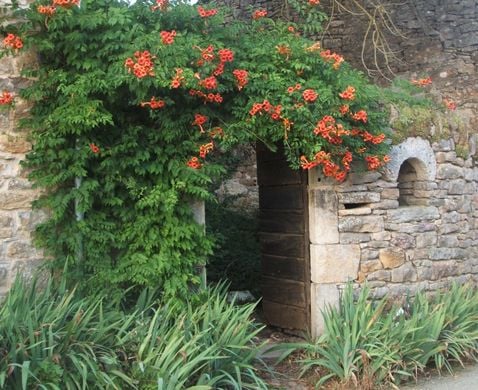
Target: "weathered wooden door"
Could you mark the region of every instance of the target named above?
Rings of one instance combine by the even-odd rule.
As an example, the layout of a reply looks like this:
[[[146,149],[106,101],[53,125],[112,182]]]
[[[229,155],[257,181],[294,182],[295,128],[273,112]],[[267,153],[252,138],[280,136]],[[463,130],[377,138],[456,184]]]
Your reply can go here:
[[[259,238],[261,243],[263,308],[266,321],[272,325],[291,330],[306,330],[310,328],[310,281],[308,219],[307,176],[306,172],[291,170],[281,151],[273,153],[262,144],[257,145],[257,169],[258,175],[260,212],[259,217]]]

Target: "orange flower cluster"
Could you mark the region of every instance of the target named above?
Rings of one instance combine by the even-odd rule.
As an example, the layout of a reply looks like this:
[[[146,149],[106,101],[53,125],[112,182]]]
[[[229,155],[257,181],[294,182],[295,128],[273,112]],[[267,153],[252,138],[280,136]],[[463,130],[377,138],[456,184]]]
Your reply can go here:
[[[4,38],[3,43],[7,48],[15,49],[17,50],[22,48],[23,46],[23,42],[20,37],[17,36],[11,33],[10,33]]]
[[[375,136],[367,131],[363,131],[358,129],[353,129],[351,133],[354,136],[361,136],[362,138],[365,142],[369,142],[375,145],[382,143],[385,139],[385,135],[382,133],[376,136]]]
[[[222,128],[220,127],[215,127],[209,131],[209,135],[211,138],[222,137],[224,136],[224,133]]]
[[[133,72],[137,78],[142,78],[148,76],[154,76],[153,66],[154,68],[153,60],[155,57],[151,55],[150,51],[145,51],[141,52],[137,50],[134,54],[135,60],[131,58],[126,59],[125,63],[125,67],[128,68],[128,73]]]
[[[171,88],[172,88],[176,89],[180,87],[182,82],[184,81],[184,76],[182,76],[183,72],[184,71],[180,68],[176,68],[175,71],[176,72],[171,82]]]
[[[53,0],[53,5],[57,5],[64,8],[70,8],[76,5],[78,6],[80,2],[80,0]]]
[[[433,82],[432,81],[431,77],[426,77],[428,78],[414,79],[410,82],[413,84],[421,87],[429,85]]]
[[[199,60],[198,65],[199,66],[200,66],[204,65],[204,61],[209,62],[210,62],[215,58],[214,51],[214,47],[211,45],[210,45],[204,49],[199,48],[198,46],[194,46],[193,48],[199,49],[201,52],[201,60]]]
[[[457,106],[457,104],[453,101],[450,99],[444,99],[443,102],[447,109],[452,110],[452,111],[456,110]]]
[[[43,6],[41,5],[37,7],[37,11],[41,14],[44,14],[48,16],[52,16],[56,11],[56,7],[52,5],[47,6]]]
[[[164,105],[166,104],[164,100],[156,100],[155,96],[154,98],[153,96],[149,102],[141,102],[140,105],[142,107],[148,106],[152,109],[160,109],[166,106]]]
[[[203,92],[198,90],[192,89],[189,92],[190,96],[198,96],[203,99],[204,103],[213,102],[218,103],[222,103],[223,99],[223,97],[218,93],[215,94],[211,93],[206,94]]]
[[[205,132],[203,126],[207,121],[208,119],[208,117],[201,114],[196,113],[195,115],[195,119],[192,125],[197,125],[199,128],[201,133],[203,133]]]
[[[340,97],[345,100],[354,100],[355,98],[355,93],[356,91],[354,87],[350,86],[349,85],[346,89],[346,90],[339,94]]]
[[[14,97],[12,93],[7,91],[3,91],[2,95],[0,95],[0,105],[8,105],[12,104],[13,100]]]
[[[311,103],[315,101],[317,99],[318,95],[314,90],[310,89],[305,89],[302,95],[304,100],[307,102]]]
[[[311,169],[316,166],[322,164],[326,161],[330,161],[330,153],[327,153],[323,151],[320,151],[314,156],[314,160],[313,160],[309,162],[305,156],[301,156],[300,159],[300,164],[303,169]]]
[[[169,1],[167,0],[156,0],[156,4],[155,6],[151,6],[151,10],[154,11],[155,11],[158,9],[162,11],[166,10],[169,4]]]
[[[214,146],[213,142],[209,142],[209,143],[201,145],[199,149],[199,156],[204,159],[209,152],[213,150]]]
[[[339,112],[343,115],[347,114],[349,111],[349,105],[341,105],[339,108]]]
[[[266,10],[257,10],[253,12],[252,17],[255,20],[262,18],[268,15]]]
[[[202,166],[202,164],[197,157],[193,157],[187,162],[187,166],[194,169],[200,169]]]
[[[250,116],[254,116],[257,114],[262,114],[263,112],[268,113],[273,120],[278,120],[282,119],[281,115],[282,107],[281,105],[273,106],[267,99],[260,103],[254,103],[253,106],[249,112]]]
[[[207,10],[205,9],[201,6],[198,7],[198,12],[200,16],[200,17],[204,18],[211,17],[217,14],[218,10],[217,9],[213,9]]]
[[[287,92],[290,94],[294,93],[296,90],[300,90],[301,89],[301,85],[299,84],[294,85],[296,86],[291,86],[287,88]]]
[[[289,59],[289,58],[292,53],[292,52],[291,48],[287,45],[278,45],[277,47],[276,45],[276,49],[279,54],[285,57],[287,58],[285,59]]]
[[[236,80],[236,82],[238,90],[242,90],[242,89],[248,82],[248,73],[246,70],[240,69],[235,69],[232,73]]]
[[[341,124],[336,124],[335,118],[328,115],[326,115],[319,121],[313,131],[315,134],[320,136],[325,139],[332,144],[338,145],[343,142],[342,137],[346,135],[350,135],[350,130],[345,130]]]
[[[218,51],[218,55],[221,63],[232,62],[234,59],[234,53],[232,50],[225,48],[227,49],[221,49]]]
[[[334,62],[333,67],[336,71],[344,61],[344,57],[336,53],[334,53],[329,50],[325,50],[320,53],[321,57],[326,61],[330,61],[333,60]]]
[[[214,76],[210,76],[200,81],[199,84],[206,89],[210,90],[217,89],[217,80]]]
[[[319,165],[322,165],[322,171],[326,177],[334,177],[337,181],[341,182],[346,178],[347,173],[350,169],[350,163],[352,160],[352,154],[348,150],[342,160],[343,166],[344,164],[343,170],[340,169],[340,165],[332,161],[330,157],[330,154],[323,151],[319,151],[314,157],[314,160],[309,162],[305,156],[301,156],[300,160],[300,164],[302,168],[308,170],[313,168]]]
[[[225,62],[232,62],[234,59],[234,52],[231,50],[226,48],[218,50],[219,62],[216,68],[213,72],[213,76],[219,76],[224,73]],[[206,49],[202,49],[197,46],[192,47],[201,51],[201,59],[197,61],[197,66],[203,66],[205,62],[212,62],[216,57],[213,46],[209,45]]]
[[[207,143],[200,145],[199,150],[199,157],[192,157],[187,163],[188,167],[195,169],[199,169],[203,166],[203,162],[201,162],[198,158],[205,159],[207,155],[214,149],[214,144],[212,140],[217,137],[222,137],[224,134],[222,128],[218,127],[215,127],[209,131],[209,135],[211,139],[211,141]],[[199,125],[201,129],[201,133],[205,131],[202,129],[202,125],[206,122],[208,118],[200,114],[195,114],[195,120],[192,125]]]
[[[162,40],[162,43],[166,45],[170,45],[170,44],[174,43],[174,37],[176,36],[176,32],[177,31],[173,30],[169,32],[167,31],[162,31],[160,32],[160,36]]]
[[[90,150],[95,154],[98,154],[100,152],[100,148],[96,145],[94,143],[90,143],[89,146]]]
[[[308,1],[309,5],[315,6],[320,4],[320,0],[310,0]]]
[[[208,153],[209,153],[214,149],[214,145],[212,141],[208,143],[199,146],[199,156],[201,159],[205,159]],[[203,165],[203,164],[199,159],[198,157],[193,157],[187,162],[187,166],[194,169],[200,169]]]
[[[375,170],[382,166],[382,162],[379,157],[375,156],[366,156],[365,159],[366,163],[367,161],[367,166],[369,170]]]
[[[356,121],[362,121],[363,123],[367,123],[368,117],[368,115],[366,111],[365,110],[361,110],[352,115],[352,118]]]

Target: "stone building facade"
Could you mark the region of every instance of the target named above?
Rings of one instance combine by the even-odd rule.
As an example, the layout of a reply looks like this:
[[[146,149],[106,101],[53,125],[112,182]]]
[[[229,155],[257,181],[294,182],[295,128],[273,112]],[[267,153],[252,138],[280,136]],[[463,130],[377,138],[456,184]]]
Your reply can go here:
[[[22,51],[20,55],[0,57],[0,92],[6,91],[15,93],[14,107],[10,110],[0,106],[0,296],[4,295],[10,287],[15,275],[18,271],[28,275],[40,262],[43,254],[32,244],[32,232],[40,216],[31,210],[31,203],[37,196],[38,192],[34,189],[26,178],[27,174],[20,164],[26,153],[31,149],[31,145],[28,141],[28,132],[18,126],[19,120],[28,114],[28,104],[20,99],[17,94],[29,81],[21,76],[22,70],[26,65],[35,61],[35,57],[30,53]],[[8,0],[0,0],[0,7],[4,7],[12,3]]]
[[[379,4],[383,11],[377,22],[389,45],[389,63],[392,74],[387,68],[383,57],[378,52],[378,62],[383,75],[390,78],[397,76],[407,79],[428,76],[432,77],[433,83],[428,92],[439,102],[446,98],[456,103],[457,108],[453,115],[455,119],[446,125],[447,129],[441,131],[444,124],[431,118],[424,118],[426,125],[414,120],[415,113],[407,113],[408,117],[404,122],[409,124],[405,130],[409,136],[424,135],[432,139],[442,138],[447,139],[452,137],[459,155],[476,155],[478,140],[478,5],[476,0],[433,0],[396,2],[389,0],[370,2],[366,0],[357,2],[365,6],[366,10],[373,12],[372,3]],[[362,62],[361,53],[368,26],[368,19],[361,10],[354,7],[352,2],[329,0],[322,0],[320,5],[330,18],[324,33],[317,38],[325,49],[331,49],[344,55],[345,59],[357,68],[365,70],[364,63],[371,72],[371,77],[380,83],[387,82],[375,67],[373,46],[370,41],[372,33],[365,40],[365,48]],[[221,0],[232,9],[234,17],[250,18],[250,7],[267,9],[272,17],[291,17],[285,2],[278,0]],[[227,183],[230,189],[241,188],[241,196],[249,198],[257,196],[255,185],[247,188],[239,175],[234,177]],[[249,154],[243,161],[239,171],[246,171],[250,174],[255,170],[255,156]],[[384,26],[384,19],[388,15],[396,28],[396,33],[392,34]],[[338,6],[340,2],[355,14],[350,14]]]
[[[377,298],[387,293],[403,296],[407,291],[425,290],[430,291],[446,286],[453,281],[478,280],[478,168],[477,164],[478,118],[478,79],[476,69],[478,61],[478,30],[476,0],[404,2],[399,3],[383,0],[383,5],[401,34],[388,36],[391,51],[397,56],[390,65],[392,71],[407,78],[425,75],[433,78],[432,94],[438,99],[449,98],[457,103],[455,114],[460,120],[459,124],[450,124],[446,132],[436,130],[443,123],[431,123],[421,138],[403,138],[393,149],[391,162],[384,173],[353,174],[344,184],[337,185],[322,178],[317,171],[310,172],[307,184],[309,221],[306,231],[310,254],[310,276],[306,290],[310,295],[311,326],[313,333],[320,333],[321,326],[320,311],[326,303],[336,303],[342,286],[349,280],[360,282],[367,280]],[[14,109],[0,111],[0,295],[7,291],[17,271],[28,272],[41,262],[42,254],[32,244],[32,232],[40,216],[31,212],[31,203],[39,193],[30,187],[20,163],[30,148],[27,131],[19,128],[18,121],[28,113],[28,105],[16,96]],[[364,20],[340,11],[331,21],[322,39],[323,46],[342,53],[352,63],[362,66],[358,49],[362,43]],[[238,207],[258,208],[258,189],[254,173],[256,164],[254,152],[246,150],[236,174],[219,189],[220,196],[241,195],[236,202]],[[20,75],[23,67],[35,60],[32,54],[24,53],[16,57],[6,56],[0,59],[0,89],[16,93],[29,82]],[[227,0],[238,15],[247,13],[248,0]],[[262,2],[253,3],[269,9],[278,16],[285,11],[275,2]],[[416,131],[411,120],[409,131],[412,136]],[[0,6],[8,4],[10,0],[0,0]],[[331,9],[330,2],[324,5],[326,11]]]
[[[317,38],[324,48],[339,52],[353,65],[366,71],[377,83],[387,83],[386,78],[400,77],[408,80],[421,77],[431,77],[433,82],[427,91],[439,105],[445,100],[456,102],[456,110],[442,116],[423,112],[392,111],[395,143],[391,162],[383,173],[356,173],[340,186],[327,180],[317,171],[310,172],[307,186],[309,220],[305,230],[309,240],[310,287],[290,287],[289,295],[307,294],[305,300],[310,303],[310,328],[313,334],[319,334],[323,327],[320,312],[326,304],[337,304],[342,286],[349,281],[360,283],[367,281],[377,299],[387,294],[402,297],[419,291],[432,291],[449,286],[454,281],[461,283],[468,281],[478,284],[478,72],[478,5],[476,0],[434,0],[395,2],[387,0],[379,2],[359,1],[363,9],[356,8],[353,2],[322,0],[321,5],[330,18],[324,33]],[[224,0],[234,9],[235,17],[250,17],[249,6],[264,8],[274,17],[291,16],[284,1]],[[388,59],[374,49],[366,13],[376,11],[374,4],[380,6],[376,22],[387,43]],[[272,288],[277,288],[277,296],[282,298],[285,287],[279,278],[275,284],[267,284],[267,297],[271,307],[282,303],[281,312],[298,310],[294,303],[274,302]],[[286,314],[274,324],[287,328]],[[266,278],[275,277],[273,272],[267,273],[271,266],[267,263]],[[278,314],[270,315],[272,324]]]
[[[309,227],[311,282],[311,328],[317,335],[323,327],[320,311],[327,304],[337,304],[342,286],[348,281],[367,282],[375,298],[380,298],[387,294],[392,297],[402,297],[420,291],[432,291],[450,286],[454,281],[460,284],[469,281],[478,285],[478,165],[475,159],[457,157],[453,140],[444,140],[432,143],[420,138],[409,138],[392,149],[391,160],[383,174],[377,172],[354,174],[343,184],[338,185],[320,175],[317,170],[309,174]]]

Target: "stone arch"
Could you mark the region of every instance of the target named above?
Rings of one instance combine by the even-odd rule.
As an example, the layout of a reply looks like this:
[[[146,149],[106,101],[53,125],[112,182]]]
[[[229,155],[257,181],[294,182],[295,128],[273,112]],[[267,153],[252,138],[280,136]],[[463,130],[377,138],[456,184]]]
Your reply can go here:
[[[404,161],[400,167],[397,179],[397,185],[399,192],[399,206],[427,205],[427,197],[422,195],[425,193],[422,190],[429,188],[423,184],[427,182],[427,167],[422,161],[416,158],[412,158]]]
[[[403,164],[407,161],[407,166],[411,167],[415,170],[418,180],[423,181],[435,181],[437,166],[434,153],[429,141],[416,137],[412,138],[407,138],[405,141],[398,145],[393,146],[390,155],[390,162],[388,163],[385,175],[390,181],[397,181]]]

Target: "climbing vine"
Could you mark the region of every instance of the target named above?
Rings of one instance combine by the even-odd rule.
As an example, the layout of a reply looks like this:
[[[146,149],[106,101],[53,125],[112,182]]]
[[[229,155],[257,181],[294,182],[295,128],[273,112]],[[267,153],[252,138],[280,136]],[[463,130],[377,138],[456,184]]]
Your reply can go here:
[[[296,169],[320,169],[324,175],[340,182],[345,180],[353,163],[374,171],[386,164],[389,145],[386,141],[387,115],[384,105],[391,95],[368,82],[362,74],[350,68],[341,56],[306,38],[301,25],[269,19],[265,10],[253,9],[250,20],[224,23],[228,11],[210,6],[193,6],[179,2],[138,0],[134,5],[118,0],[46,1],[35,1],[28,10],[15,9],[27,21],[20,26],[6,27],[4,48],[10,56],[31,47],[38,55],[39,67],[28,71],[35,81],[21,94],[33,104],[30,118],[23,124],[32,131],[33,148],[24,164],[31,170],[30,179],[45,191],[35,206],[49,211],[49,218],[37,230],[38,242],[52,258],[51,265],[60,269],[69,260],[69,270],[86,288],[118,291],[130,285],[161,285],[167,296],[185,296],[199,280],[195,266],[205,264],[213,249],[213,241],[193,219],[190,205],[192,200],[209,198],[208,183],[225,169],[212,161],[211,154],[224,152],[241,143],[257,140],[273,148],[282,143],[290,166]],[[299,3],[311,22],[324,19],[315,1]]]

